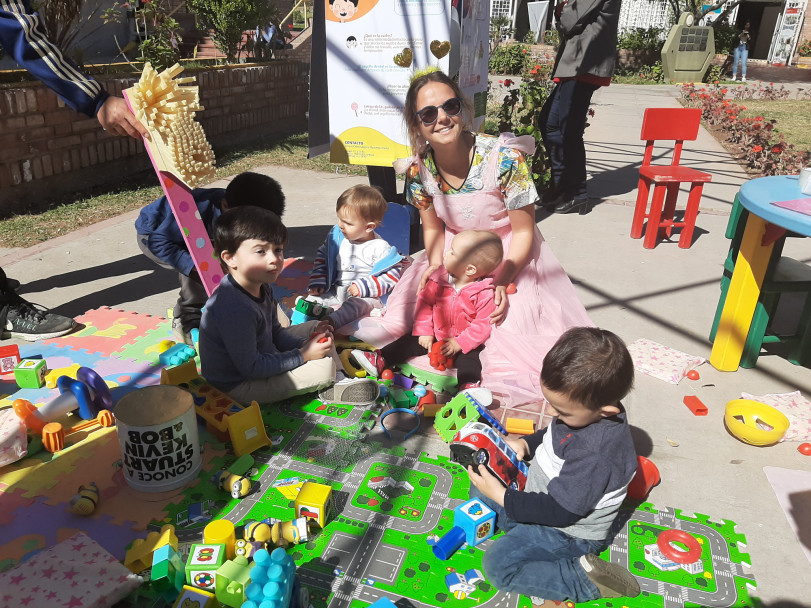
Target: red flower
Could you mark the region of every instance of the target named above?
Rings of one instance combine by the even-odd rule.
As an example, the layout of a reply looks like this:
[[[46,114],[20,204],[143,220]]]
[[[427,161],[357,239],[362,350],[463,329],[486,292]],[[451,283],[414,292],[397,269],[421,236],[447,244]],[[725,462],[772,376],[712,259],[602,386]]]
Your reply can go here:
[[[531,71],[530,69],[530,74],[537,74],[538,72],[538,70],[534,68]]]
[[[756,116],[754,119],[755,121],[760,122],[764,119],[763,118],[762,116]]]
[[[775,154],[780,154],[782,151],[782,147],[778,145],[779,146],[776,146],[772,147],[772,152]]]
[[[522,53],[526,54],[528,51],[526,49],[522,49]]]
[[[724,89],[721,89],[721,93],[724,94],[728,93],[726,88],[722,88]]]
[[[512,86],[514,83],[511,79],[508,79],[504,80],[504,85],[510,87],[508,86]]]
[[[718,85],[716,84],[719,84],[719,82],[720,81],[716,80],[715,79],[714,84]]]
[[[745,111],[746,109],[746,107],[744,106],[740,106],[740,110],[742,111]]]
[[[541,69],[541,65],[540,64],[536,64],[534,67],[539,70]]]
[[[762,146],[761,146],[757,145],[759,146],[754,146],[751,151],[757,153],[762,151],[763,150]]]
[[[499,84],[503,84],[504,81],[503,80],[499,80],[498,82]]]

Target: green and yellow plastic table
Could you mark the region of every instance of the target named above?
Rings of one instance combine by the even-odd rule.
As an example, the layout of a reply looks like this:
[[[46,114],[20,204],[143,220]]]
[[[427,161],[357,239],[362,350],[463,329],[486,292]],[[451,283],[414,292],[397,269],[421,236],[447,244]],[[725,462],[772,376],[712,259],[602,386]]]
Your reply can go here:
[[[789,231],[805,236],[811,236],[811,215],[779,207],[773,203],[809,198],[801,192],[797,175],[789,176],[770,176],[751,180],[742,185],[738,200],[749,213],[738,255],[710,357],[710,365],[721,371],[734,371],[738,369],[770,259],[774,251],[774,243]]]

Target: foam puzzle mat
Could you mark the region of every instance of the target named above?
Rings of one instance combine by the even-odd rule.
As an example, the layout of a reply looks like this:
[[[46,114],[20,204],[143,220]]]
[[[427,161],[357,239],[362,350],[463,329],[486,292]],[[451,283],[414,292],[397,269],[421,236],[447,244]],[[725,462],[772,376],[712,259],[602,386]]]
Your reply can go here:
[[[375,412],[365,407],[323,404],[309,395],[262,407],[262,418],[272,444],[253,453],[252,493],[237,500],[211,483],[211,477],[237,459],[230,447],[199,426],[204,462],[194,481],[175,491],[156,494],[136,492],[124,482],[116,428],[103,429],[68,439],[68,448],[54,455],[44,452],[0,468],[0,571],[5,570],[82,531],[118,559],[123,559],[129,544],[168,523],[174,524],[184,557],[210,520],[226,518],[238,525],[270,518],[289,520],[294,518],[293,488],[309,479],[332,487],[335,506],[329,522],[315,538],[288,549],[313,608],[362,608],[385,596],[401,606],[435,606],[529,608],[527,597],[497,591],[484,579],[466,587],[448,583],[481,571],[482,556],[491,540],[475,547],[463,547],[444,562],[435,557],[430,545],[453,527],[454,508],[468,499],[469,481],[463,468],[449,460],[449,450],[424,420],[422,432],[402,439],[413,423],[408,420],[401,430],[394,421],[390,440],[375,423]],[[637,599],[601,600],[584,604],[596,608],[669,608],[703,606],[718,608],[751,606],[755,581],[749,570],[746,541],[733,522],[646,504],[624,510],[618,521],[615,541],[602,557],[627,567],[638,579],[643,592]],[[106,308],[90,311],[79,319],[85,329],[66,337],[21,347],[22,356],[43,355],[51,368],[86,365],[96,370],[109,384],[116,400],[133,390],[160,383],[156,344],[170,336],[170,322],[164,319]],[[673,528],[690,534],[701,545],[700,557],[688,565],[676,564],[656,553],[658,536]],[[100,503],[92,515],[80,518],[67,508],[78,486],[93,481],[99,487]],[[283,275],[277,296],[288,302],[306,288],[307,275],[295,259]],[[18,390],[12,380],[3,384],[2,408],[19,396],[38,404],[54,397],[55,389]],[[151,591],[147,582],[140,591],[117,605],[122,607],[171,606]]]

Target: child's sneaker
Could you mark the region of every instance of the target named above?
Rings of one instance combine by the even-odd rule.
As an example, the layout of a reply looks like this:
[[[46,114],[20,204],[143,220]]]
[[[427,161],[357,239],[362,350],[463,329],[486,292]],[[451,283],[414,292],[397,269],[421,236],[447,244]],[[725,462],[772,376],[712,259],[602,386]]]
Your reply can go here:
[[[353,349],[351,352],[352,357],[357,364],[366,371],[369,376],[376,377],[380,377],[385,368],[385,362],[382,356],[378,353]]]
[[[380,397],[380,388],[376,380],[368,378],[346,378],[335,383],[333,386],[323,390],[317,395],[323,404],[368,405],[373,403]]]
[[[191,330],[185,331],[181,319],[177,318],[173,318],[171,328],[173,336],[176,342],[185,344],[195,348],[194,340],[191,335]]]
[[[741,81],[742,82],[747,82],[747,80],[746,76],[742,76]]]
[[[584,569],[588,578],[595,584],[602,598],[635,597],[642,593],[635,577],[624,567],[601,560],[596,554],[587,554],[580,557],[580,564]]]

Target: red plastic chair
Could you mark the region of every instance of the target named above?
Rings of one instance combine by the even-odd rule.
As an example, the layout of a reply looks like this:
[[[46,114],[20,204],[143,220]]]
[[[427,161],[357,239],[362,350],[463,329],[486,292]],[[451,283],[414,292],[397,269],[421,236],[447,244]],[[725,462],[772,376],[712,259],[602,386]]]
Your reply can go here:
[[[683,142],[697,139],[701,115],[701,110],[697,108],[649,108],[645,110],[641,134],[641,140],[647,140],[644,158],[641,166],[638,193],[631,231],[631,238],[638,238],[642,236],[644,220],[648,219],[643,246],[650,249],[655,247],[659,231],[663,228],[669,238],[673,228],[682,228],[679,243],[679,248],[690,248],[704,183],[710,182],[712,178],[710,174],[690,168],[679,166]],[[658,140],[674,140],[675,144],[671,165],[651,166],[654,143]],[[674,215],[680,183],[692,183],[683,221],[674,222]],[[649,212],[647,208],[651,184],[654,188]]]

